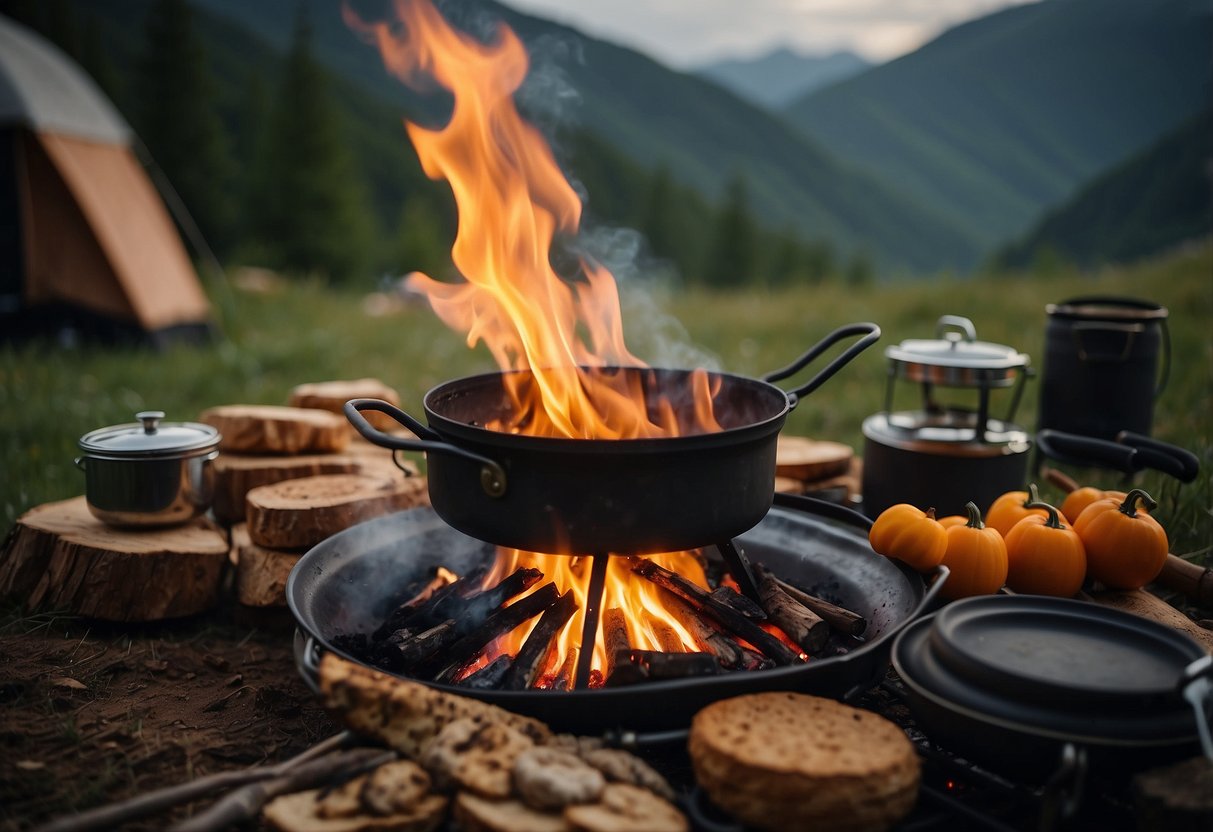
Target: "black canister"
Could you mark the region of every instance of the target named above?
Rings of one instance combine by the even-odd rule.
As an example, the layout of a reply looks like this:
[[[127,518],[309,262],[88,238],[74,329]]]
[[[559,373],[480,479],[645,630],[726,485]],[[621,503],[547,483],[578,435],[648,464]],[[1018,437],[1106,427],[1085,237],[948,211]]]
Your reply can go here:
[[[1037,429],[1049,429],[1111,440],[1122,430],[1150,435],[1155,401],[1165,385],[1170,366],[1170,342],[1166,324],[1168,309],[1153,302],[1121,297],[1081,297],[1046,306],[1048,319]]]

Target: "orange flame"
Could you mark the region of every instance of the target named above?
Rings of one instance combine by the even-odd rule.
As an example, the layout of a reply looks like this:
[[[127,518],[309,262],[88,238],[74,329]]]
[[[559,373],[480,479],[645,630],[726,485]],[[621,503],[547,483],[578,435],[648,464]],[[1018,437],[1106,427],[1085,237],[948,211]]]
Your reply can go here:
[[[550,264],[551,249],[557,234],[574,235],[580,226],[581,204],[539,132],[520,117],[512,98],[528,72],[528,56],[517,34],[501,23],[488,43],[452,29],[428,0],[395,0],[394,11],[402,26],[361,23],[346,9],[347,22],[372,36],[389,71],[411,87],[432,79],[454,95],[450,121],[440,130],[404,123],[427,177],[450,183],[458,209],[458,227],[451,258],[465,282],[448,283],[415,273],[408,284],[426,295],[436,313],[448,326],[465,333],[470,348],[483,340],[503,372],[512,406],[502,423],[486,425],[492,430],[579,439],[632,439],[721,430],[713,412],[714,385],[705,371],[692,373],[694,404],[684,413],[668,401],[647,402],[639,374],[603,372],[601,368],[645,366],[625,346],[619,298],[613,276],[603,267],[582,257],[577,278],[564,280]],[[688,651],[701,647],[662,605],[659,590],[635,576],[621,562],[611,562],[602,610],[618,605],[629,609],[632,647],[662,649],[646,618],[660,617],[663,635],[674,629]],[[563,591],[576,591],[579,612],[562,633],[558,664],[579,646],[589,560],[502,552],[495,574],[498,579],[518,565],[535,565]],[[692,555],[665,555],[661,564],[706,585],[701,567]],[[534,622],[505,638],[502,648],[514,653]],[[605,650],[599,638],[594,667],[604,667]]]

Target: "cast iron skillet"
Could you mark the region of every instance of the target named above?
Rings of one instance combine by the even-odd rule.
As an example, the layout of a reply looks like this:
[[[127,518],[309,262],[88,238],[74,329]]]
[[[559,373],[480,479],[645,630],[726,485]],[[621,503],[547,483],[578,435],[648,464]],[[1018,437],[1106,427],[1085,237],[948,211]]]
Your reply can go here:
[[[796,690],[836,698],[853,696],[877,683],[885,674],[893,636],[926,608],[943,582],[944,570],[928,592],[921,576],[901,563],[876,555],[867,543],[868,520],[861,515],[827,504],[823,510],[844,517],[843,522],[775,506],[756,528],[737,538],[751,559],[768,564],[776,573],[869,618],[863,641],[847,654],[789,667],[619,687],[568,691],[478,691],[428,682],[430,686],[479,699],[544,720],[557,730],[607,734],[666,732],[684,730],[695,713],[710,702],[739,694],[771,690]],[[317,653],[327,651],[363,663],[332,644],[337,635],[373,631],[400,600],[405,587],[440,563],[460,573],[493,557],[495,548],[451,528],[431,509],[412,509],[360,524],[323,541],[302,557],[288,578],[286,597],[304,639],[297,639],[297,659],[305,681],[314,682]],[[796,504],[814,510],[818,502],[801,497]]]
[[[1091,765],[1113,773],[1135,771],[1199,753],[1202,741],[1208,746],[1207,726],[1196,716],[1207,712],[1213,661],[1195,641],[1172,629],[1124,612],[1081,601],[1025,595],[998,595],[960,600],[906,627],[896,638],[891,662],[907,687],[911,708],[929,737],[981,765],[1024,781],[1042,783],[1056,771],[1066,746],[1073,746]]]
[[[452,526],[476,538],[527,551],[566,554],[647,554],[684,550],[722,543],[759,523],[772,503],[777,436],[791,408],[879,338],[879,326],[858,322],[835,330],[787,367],[758,380],[722,373],[709,373],[711,383],[720,387],[712,401],[722,431],[661,438],[608,440],[553,438],[505,433],[484,428],[512,410],[501,372],[448,381],[425,394],[424,406],[428,427],[389,403],[365,398],[348,402],[344,413],[366,439],[387,448],[426,452],[429,495],[434,510]],[[694,374],[682,369],[594,368],[622,388],[641,390],[650,408],[667,399],[683,423],[689,422]],[[788,393],[771,383],[795,374],[840,340],[862,336],[803,385]],[[404,439],[374,429],[360,413],[366,409],[386,413],[412,430],[420,439]],[[529,383],[528,373],[516,373],[524,382]]]

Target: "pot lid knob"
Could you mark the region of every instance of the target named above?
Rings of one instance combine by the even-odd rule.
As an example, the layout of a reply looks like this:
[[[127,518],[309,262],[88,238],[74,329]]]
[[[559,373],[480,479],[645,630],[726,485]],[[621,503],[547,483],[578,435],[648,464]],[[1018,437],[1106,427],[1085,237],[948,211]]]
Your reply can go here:
[[[135,414],[136,419],[142,422],[145,434],[151,435],[157,432],[159,423],[165,416],[164,411],[142,411]]]
[[[971,320],[963,316],[945,315],[938,318],[936,334],[938,338],[942,338],[954,344],[962,338],[961,334],[954,331],[945,331],[950,327],[963,330],[963,340],[971,343],[977,340],[975,327]]]

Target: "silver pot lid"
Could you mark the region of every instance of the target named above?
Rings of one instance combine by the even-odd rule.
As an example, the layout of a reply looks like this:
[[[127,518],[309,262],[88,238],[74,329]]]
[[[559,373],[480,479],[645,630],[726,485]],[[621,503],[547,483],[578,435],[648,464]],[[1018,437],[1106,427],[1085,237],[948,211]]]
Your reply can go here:
[[[135,414],[136,422],[102,428],[85,434],[77,443],[85,453],[113,458],[172,457],[204,453],[217,448],[221,436],[215,428],[205,424],[189,422],[162,422],[165,415],[163,411],[144,411]]]
[[[938,319],[935,339],[909,339],[886,349],[885,355],[894,365],[899,375],[914,380],[941,384],[1001,386],[1014,382],[1018,371],[1029,365],[1029,356],[1009,346],[977,340],[975,327],[968,318],[946,315]]]

